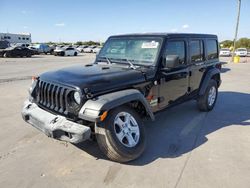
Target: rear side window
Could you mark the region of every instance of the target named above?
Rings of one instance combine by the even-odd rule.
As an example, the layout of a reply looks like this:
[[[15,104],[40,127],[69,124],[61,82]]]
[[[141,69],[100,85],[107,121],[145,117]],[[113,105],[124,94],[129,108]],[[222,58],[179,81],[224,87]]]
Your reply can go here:
[[[167,42],[167,45],[165,49],[165,54],[168,55],[178,55],[180,63],[181,64],[185,64],[185,53],[186,55],[185,50],[185,41],[171,41]]]
[[[190,50],[191,62],[197,62],[204,61],[204,57],[203,42],[200,40],[192,40],[190,43]]]
[[[207,39],[207,58],[208,60],[217,59],[218,57],[218,47],[217,42],[218,41],[214,40],[209,39],[208,41]]]

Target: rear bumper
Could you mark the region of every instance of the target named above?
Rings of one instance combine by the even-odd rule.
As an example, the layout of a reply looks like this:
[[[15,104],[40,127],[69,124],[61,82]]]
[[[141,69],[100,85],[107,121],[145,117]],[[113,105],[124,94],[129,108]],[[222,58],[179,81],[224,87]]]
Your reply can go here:
[[[56,139],[73,143],[78,143],[86,140],[90,138],[91,132],[90,127],[86,126],[67,120],[65,117],[57,115],[52,114],[42,109],[35,104],[27,100],[24,104],[22,111],[22,116],[25,121],[30,124],[34,127],[41,131],[48,136]]]

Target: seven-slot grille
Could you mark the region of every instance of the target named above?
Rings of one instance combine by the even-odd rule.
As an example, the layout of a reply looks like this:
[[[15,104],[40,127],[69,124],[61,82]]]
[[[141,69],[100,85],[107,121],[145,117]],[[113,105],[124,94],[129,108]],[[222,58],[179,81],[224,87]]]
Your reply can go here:
[[[37,94],[37,102],[44,107],[60,113],[63,114],[67,115],[68,113],[68,96],[71,91],[75,91],[73,90],[75,89],[63,86],[62,86],[58,84],[51,83],[40,80],[39,79]]]

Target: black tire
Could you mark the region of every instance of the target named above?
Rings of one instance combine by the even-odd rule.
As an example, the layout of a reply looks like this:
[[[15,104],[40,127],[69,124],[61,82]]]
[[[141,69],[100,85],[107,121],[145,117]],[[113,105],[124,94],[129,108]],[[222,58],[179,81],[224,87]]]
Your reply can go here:
[[[76,53],[75,51],[74,56],[77,56],[77,52]]]
[[[199,96],[199,97],[197,101],[197,104],[200,111],[211,111],[214,107],[217,100],[218,92],[218,88],[217,83],[216,81],[212,79],[209,83],[204,94],[205,95]],[[211,89],[212,88],[214,87],[215,89],[215,98],[213,103],[209,103],[209,93]]]
[[[65,56],[65,52],[61,52],[61,56]]]
[[[145,131],[144,127],[143,122],[139,116],[133,109],[126,106],[123,106],[116,108],[108,112],[109,115],[107,117],[104,122],[96,124],[95,127],[96,138],[100,149],[108,158],[114,161],[123,163],[126,162],[133,160],[139,157],[143,152],[145,148],[146,142],[145,135]],[[132,147],[128,147],[126,146],[121,142],[120,141],[116,135],[115,130],[117,126],[114,122],[117,115],[122,112],[129,113],[135,120],[137,123],[139,132],[139,136],[137,139],[136,145]],[[126,142],[127,137],[125,138],[124,136]],[[121,129],[120,132],[122,132]]]
[[[31,53],[29,53],[25,55],[27,56],[25,57],[31,57],[32,56]]]

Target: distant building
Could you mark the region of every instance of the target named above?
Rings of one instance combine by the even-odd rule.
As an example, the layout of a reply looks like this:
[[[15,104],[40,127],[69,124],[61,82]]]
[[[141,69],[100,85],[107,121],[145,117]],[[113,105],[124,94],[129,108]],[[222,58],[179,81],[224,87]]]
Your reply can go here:
[[[30,33],[26,34],[25,33],[23,34],[4,33],[0,33],[0,40],[3,40],[7,41],[12,44],[30,44],[31,42],[31,35]]]

